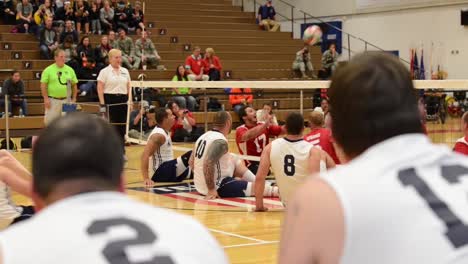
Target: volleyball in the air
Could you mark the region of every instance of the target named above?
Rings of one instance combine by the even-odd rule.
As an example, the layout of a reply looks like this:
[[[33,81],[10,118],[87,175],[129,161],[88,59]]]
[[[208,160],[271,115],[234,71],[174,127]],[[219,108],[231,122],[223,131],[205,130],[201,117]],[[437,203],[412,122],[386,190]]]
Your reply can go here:
[[[303,39],[305,43],[312,46],[321,41],[322,36],[322,32],[319,26],[315,25],[314,25],[305,29],[304,33],[303,34]]]

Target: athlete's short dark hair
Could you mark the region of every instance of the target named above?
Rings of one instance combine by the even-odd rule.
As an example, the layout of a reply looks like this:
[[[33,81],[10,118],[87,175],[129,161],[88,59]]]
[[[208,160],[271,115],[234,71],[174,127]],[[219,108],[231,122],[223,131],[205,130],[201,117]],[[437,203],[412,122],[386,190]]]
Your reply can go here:
[[[160,107],[155,110],[155,119],[157,123],[157,124],[161,125],[165,118],[167,118],[169,115],[170,114],[166,111],[171,109],[167,107]]]
[[[286,122],[285,126],[286,128],[287,134],[292,135],[300,135],[302,132],[304,128],[304,119],[301,113],[293,112],[286,117]]]
[[[417,100],[415,95],[413,83],[408,70],[395,56],[382,52],[368,52],[357,56],[346,65],[338,69],[332,77],[331,87],[328,92],[331,116],[333,121],[332,126],[333,136],[348,156],[354,157],[360,154],[373,145],[395,136],[410,133],[422,133],[422,129]]]
[[[124,164],[122,143],[115,129],[110,126],[105,120],[100,117],[82,113],[73,113],[54,121],[46,128],[42,132],[34,146],[32,164],[34,191],[43,198],[47,197],[57,185],[69,181],[88,181],[89,190],[75,190],[78,191],[117,190],[121,184],[121,176]]]

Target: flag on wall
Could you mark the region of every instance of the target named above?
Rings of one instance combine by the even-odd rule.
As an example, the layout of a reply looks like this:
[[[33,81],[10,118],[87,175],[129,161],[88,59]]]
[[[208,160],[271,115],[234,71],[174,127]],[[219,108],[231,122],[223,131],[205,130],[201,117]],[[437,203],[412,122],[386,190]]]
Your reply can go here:
[[[415,80],[419,79],[420,75],[419,77],[419,66],[417,54],[417,50],[415,48],[414,52],[413,67],[413,79]]]
[[[413,72],[414,74],[414,50],[412,49],[410,49],[410,74],[412,79],[414,79]]]
[[[419,79],[421,80],[425,80],[426,78],[425,74],[424,57],[424,51],[422,48],[421,53],[421,61],[419,71],[420,69],[419,75]]]

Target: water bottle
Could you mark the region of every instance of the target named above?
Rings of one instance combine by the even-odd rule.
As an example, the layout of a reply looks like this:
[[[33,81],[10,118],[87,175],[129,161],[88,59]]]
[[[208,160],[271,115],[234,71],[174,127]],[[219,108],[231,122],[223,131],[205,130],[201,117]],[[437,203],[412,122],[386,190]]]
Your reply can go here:
[[[21,107],[19,110],[19,117],[23,117],[24,115],[23,114],[23,110]]]

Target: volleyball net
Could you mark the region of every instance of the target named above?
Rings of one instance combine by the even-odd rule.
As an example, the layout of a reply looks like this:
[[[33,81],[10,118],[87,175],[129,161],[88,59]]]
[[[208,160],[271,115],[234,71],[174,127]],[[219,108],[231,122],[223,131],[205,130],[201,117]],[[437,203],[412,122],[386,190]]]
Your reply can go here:
[[[229,93],[231,88],[250,88],[253,100],[249,105],[256,109],[262,109],[264,104],[270,104],[278,120],[284,121],[288,113],[295,111],[303,114],[306,121],[309,113],[313,111],[316,107],[320,107],[321,100],[325,97],[330,84],[330,81],[246,81],[186,82],[158,81],[145,81],[141,79],[132,83],[132,94],[133,102],[128,109],[126,121],[111,124],[125,126],[126,140],[131,143],[145,145],[148,133],[141,121],[138,127],[131,123],[139,112],[146,116],[150,107],[161,107],[151,95],[155,91],[167,101],[171,101],[174,96],[171,89],[181,87],[192,88],[192,95],[197,99],[198,107],[193,113],[198,127],[202,127],[205,131],[210,128],[216,111],[223,109],[231,112],[235,124],[239,124],[240,120],[229,102]],[[468,80],[415,80],[414,85],[421,93],[427,113],[426,117],[428,136],[436,143],[445,143],[451,147],[458,138],[462,136],[462,126],[460,120],[461,115],[468,110],[467,94],[468,90]],[[95,114],[100,114],[99,103],[78,103],[78,110]],[[10,126],[8,126],[8,116],[5,120],[5,134],[1,137],[9,137]],[[127,103],[107,105],[107,114],[110,109]],[[219,106],[217,108],[210,105],[214,100]],[[350,98],[350,100],[359,100],[359,98]],[[148,105],[140,102],[147,101]]]

